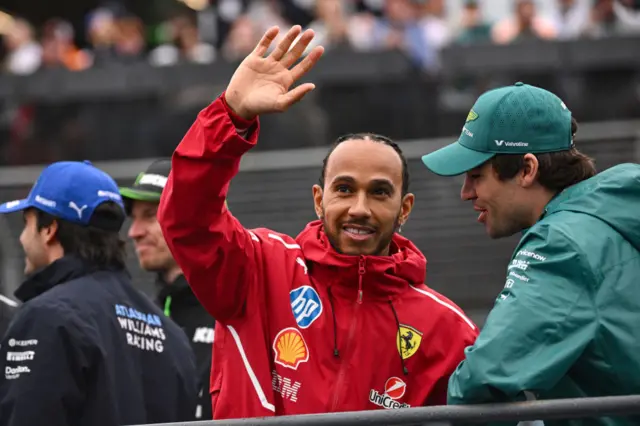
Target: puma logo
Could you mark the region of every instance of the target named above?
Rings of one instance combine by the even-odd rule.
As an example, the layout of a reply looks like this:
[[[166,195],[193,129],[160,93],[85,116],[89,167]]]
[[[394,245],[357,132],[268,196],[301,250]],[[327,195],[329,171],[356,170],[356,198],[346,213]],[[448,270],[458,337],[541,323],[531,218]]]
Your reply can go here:
[[[78,207],[78,206],[75,202],[71,201],[69,204],[69,207],[73,209],[77,212],[79,219],[82,219],[82,214],[84,210],[89,206],[85,205],[81,206],[83,207]]]

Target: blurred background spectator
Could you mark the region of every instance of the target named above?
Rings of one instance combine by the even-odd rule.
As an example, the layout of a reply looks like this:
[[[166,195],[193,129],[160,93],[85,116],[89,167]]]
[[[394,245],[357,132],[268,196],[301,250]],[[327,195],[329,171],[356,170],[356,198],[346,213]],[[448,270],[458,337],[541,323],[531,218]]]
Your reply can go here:
[[[513,16],[505,18],[496,24],[493,28],[492,38],[495,43],[502,44],[531,39],[553,39],[557,37],[557,30],[549,20],[539,14],[534,0],[517,0],[514,5],[514,12]]]
[[[42,62],[42,49],[36,40],[34,30],[30,23],[23,19],[14,19],[10,25],[4,39],[7,52],[5,62],[5,69],[10,73],[22,75],[33,73],[39,68]]]
[[[329,47],[344,47],[366,52],[393,49],[404,51],[422,70],[437,71],[439,52],[450,44],[490,41],[503,44],[532,39],[563,40],[640,33],[640,9],[638,0],[268,0],[156,0],[144,6],[129,0],[118,0],[99,3],[89,10],[79,1],[70,2],[54,16],[42,17],[55,7],[38,4],[37,0],[6,0],[7,8],[0,7],[0,31],[5,45],[1,57],[4,71],[26,76],[40,69],[61,67],[76,71],[119,63],[146,61],[156,66],[168,66],[183,63],[209,64],[221,59],[231,61],[242,59],[267,27],[274,25],[285,27],[296,24],[315,29],[317,34],[315,42]]]
[[[458,36],[455,41],[462,44],[491,42],[491,24],[484,19],[480,6],[477,0],[466,0],[464,6],[460,23],[460,28]]]

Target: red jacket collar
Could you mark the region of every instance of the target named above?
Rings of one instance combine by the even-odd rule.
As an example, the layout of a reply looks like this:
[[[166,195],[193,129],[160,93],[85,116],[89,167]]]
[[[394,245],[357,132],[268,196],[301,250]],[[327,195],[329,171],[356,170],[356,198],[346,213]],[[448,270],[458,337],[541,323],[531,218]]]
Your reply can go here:
[[[312,221],[295,239],[301,247],[306,258],[309,269],[317,283],[330,287],[333,294],[340,297],[356,299],[359,285],[359,274],[360,266],[364,266],[362,281],[363,300],[381,299],[388,300],[405,291],[409,285],[424,284],[426,275],[426,258],[412,242],[396,233],[393,237],[389,256],[357,256],[345,255],[337,253],[330,244],[326,235],[321,221]]]

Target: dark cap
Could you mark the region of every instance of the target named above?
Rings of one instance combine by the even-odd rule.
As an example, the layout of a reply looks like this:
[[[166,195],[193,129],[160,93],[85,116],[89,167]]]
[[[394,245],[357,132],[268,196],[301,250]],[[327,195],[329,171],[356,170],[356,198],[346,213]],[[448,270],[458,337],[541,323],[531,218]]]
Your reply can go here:
[[[133,184],[128,187],[121,187],[120,192],[124,202],[127,213],[129,214],[132,200],[155,202],[159,202],[161,197],[162,192],[167,182],[171,168],[171,159],[161,159],[152,163],[145,171],[138,174]]]

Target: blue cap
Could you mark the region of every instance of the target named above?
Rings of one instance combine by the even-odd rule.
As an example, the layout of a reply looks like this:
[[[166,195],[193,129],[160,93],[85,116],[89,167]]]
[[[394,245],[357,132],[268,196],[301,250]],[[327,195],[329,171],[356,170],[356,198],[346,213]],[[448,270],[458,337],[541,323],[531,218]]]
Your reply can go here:
[[[53,163],[44,169],[35,183],[26,199],[10,201],[0,205],[0,213],[9,213],[23,210],[29,208],[35,208],[58,218],[72,223],[100,228],[111,231],[118,231],[124,221],[125,216],[123,202],[116,182],[107,174],[94,166],[88,161],[81,162],[66,161]],[[102,218],[94,217],[94,211],[98,206],[107,201],[116,202],[122,209],[121,217],[108,217]]]

